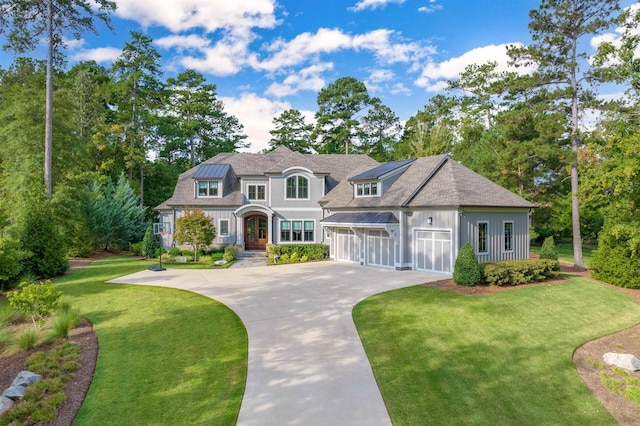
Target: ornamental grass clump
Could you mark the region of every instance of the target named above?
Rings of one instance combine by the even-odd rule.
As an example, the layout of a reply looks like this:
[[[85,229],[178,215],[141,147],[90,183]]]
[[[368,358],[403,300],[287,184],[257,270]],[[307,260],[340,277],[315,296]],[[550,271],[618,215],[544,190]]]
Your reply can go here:
[[[471,245],[468,243],[461,248],[455,263],[453,279],[456,284],[467,286],[474,286],[481,281],[481,274],[478,261]]]

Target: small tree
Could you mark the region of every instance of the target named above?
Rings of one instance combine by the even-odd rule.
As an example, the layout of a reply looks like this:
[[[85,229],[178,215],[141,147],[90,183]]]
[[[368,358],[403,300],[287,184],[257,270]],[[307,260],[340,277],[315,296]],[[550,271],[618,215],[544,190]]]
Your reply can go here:
[[[14,240],[8,236],[0,236],[0,292],[6,289],[20,273],[22,268],[21,263],[24,259],[28,258],[31,254],[21,249],[18,241]]]
[[[158,236],[153,233],[153,227],[148,227],[143,240],[142,249],[142,255],[148,258],[156,258],[156,252],[159,247]]]
[[[21,291],[9,293],[7,296],[10,306],[31,317],[36,330],[40,329],[46,317],[50,316],[57,308],[61,293],[48,280],[41,284],[31,284],[23,281],[20,285]]]
[[[202,210],[195,210],[187,213],[176,221],[176,229],[174,235],[174,241],[179,244],[184,244],[191,245],[194,250],[194,261],[198,261],[198,254],[200,247],[211,244],[216,235],[215,227],[209,218],[207,218]]]
[[[546,259],[558,261],[558,251],[556,245],[555,247],[554,239],[552,236],[545,238],[545,239],[541,248],[539,258],[542,259]]]
[[[453,279],[456,284],[468,286],[474,286],[479,283],[482,277],[478,261],[471,245],[468,243],[461,248],[455,263]]]

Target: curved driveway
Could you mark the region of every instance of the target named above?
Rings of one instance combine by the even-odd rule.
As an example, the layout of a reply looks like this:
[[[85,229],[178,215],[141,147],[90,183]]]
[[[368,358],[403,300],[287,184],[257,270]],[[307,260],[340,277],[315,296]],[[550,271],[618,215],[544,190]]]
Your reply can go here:
[[[391,425],[390,420],[366,355],[352,319],[352,309],[359,301],[373,294],[445,278],[445,275],[405,271],[397,271],[333,262],[322,262],[269,267],[217,270],[169,270],[161,272],[145,271],[119,278],[111,282],[171,287],[192,291],[220,301],[237,313],[247,329],[249,345],[247,382],[237,425]]]

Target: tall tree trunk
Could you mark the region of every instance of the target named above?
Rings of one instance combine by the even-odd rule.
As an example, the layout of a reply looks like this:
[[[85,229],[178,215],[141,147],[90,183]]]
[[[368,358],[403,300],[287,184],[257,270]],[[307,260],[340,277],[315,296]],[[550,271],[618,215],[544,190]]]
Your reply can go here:
[[[133,99],[131,121],[131,129],[132,135],[130,142],[130,147],[132,155],[134,155],[137,136],[138,136],[137,131],[137,80],[134,79],[133,84]],[[133,164],[129,167],[128,174],[128,179],[131,181],[133,178]]]
[[[144,164],[141,164],[140,169],[140,208],[144,208]]]
[[[53,64],[54,44],[53,11],[53,0],[47,0],[47,21],[48,43],[48,50],[46,76],[46,99],[45,136],[44,159],[44,180],[47,200],[52,198],[52,127],[53,117],[52,113],[53,103]]]
[[[576,71],[575,65],[572,70],[571,79],[571,86],[573,91],[571,101],[571,112],[572,116],[571,125],[571,147],[575,154],[575,158],[571,166],[571,200],[573,244],[574,260],[574,268],[578,270],[585,270],[582,251],[582,245],[580,225],[580,218],[578,192],[579,188],[578,169],[579,140],[578,129],[578,87]],[[577,58],[577,39],[573,40],[572,58],[573,64],[576,64]]]

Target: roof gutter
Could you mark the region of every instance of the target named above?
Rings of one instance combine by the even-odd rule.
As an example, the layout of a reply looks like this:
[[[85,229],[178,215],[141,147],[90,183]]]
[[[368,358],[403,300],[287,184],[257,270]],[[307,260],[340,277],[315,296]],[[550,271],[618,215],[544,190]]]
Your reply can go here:
[[[406,201],[402,203],[402,207],[407,207],[408,205],[422,189],[433,177],[442,167],[450,158],[450,155],[447,153],[442,159],[423,181],[411,194]]]

